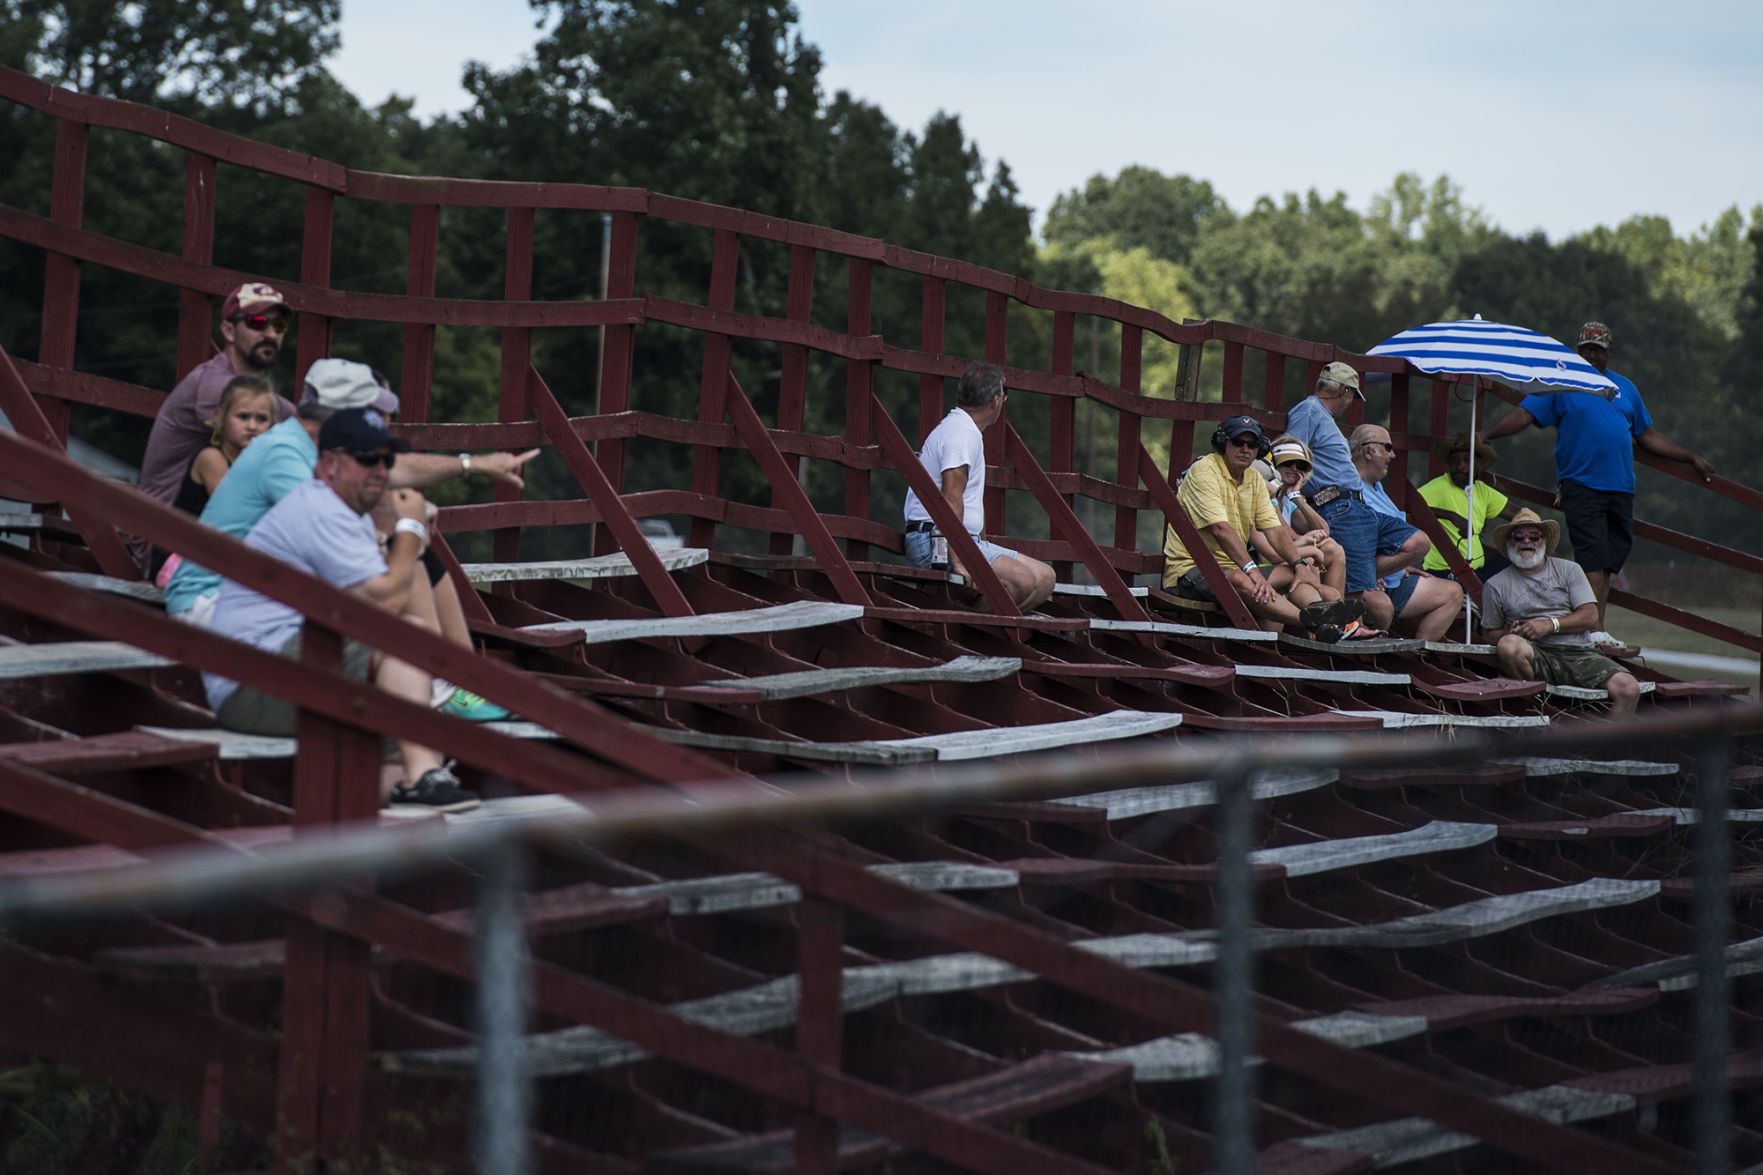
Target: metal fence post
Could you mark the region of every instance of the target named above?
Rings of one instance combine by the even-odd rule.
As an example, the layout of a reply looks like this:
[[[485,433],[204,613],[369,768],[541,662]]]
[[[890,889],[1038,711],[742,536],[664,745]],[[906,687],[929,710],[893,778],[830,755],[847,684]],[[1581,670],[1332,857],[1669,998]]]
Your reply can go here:
[[[477,1171],[484,1175],[525,1175],[529,1172],[528,1129],[532,1099],[524,1045],[528,979],[523,903],[527,869],[526,848],[517,842],[504,843],[483,858],[476,925],[478,984],[478,1119],[475,1140]]]
[[[1726,1073],[1729,1049],[1728,996],[1725,958],[1728,936],[1728,897],[1729,845],[1727,821],[1728,789],[1732,739],[1722,736],[1711,742],[1698,761],[1696,794],[1698,813],[1694,877],[1695,881],[1696,993],[1693,1048],[1694,1097],[1693,1108],[1697,1175],[1725,1175],[1730,1166],[1730,1128]]]
[[[1254,1168],[1254,1080],[1251,1068],[1253,964],[1251,938],[1254,899],[1249,858],[1255,814],[1252,797],[1252,775],[1238,770],[1220,774],[1215,783],[1218,843],[1216,892],[1218,952],[1215,968],[1216,1035],[1219,1066],[1214,1114],[1215,1160],[1218,1175],[1248,1175]]]

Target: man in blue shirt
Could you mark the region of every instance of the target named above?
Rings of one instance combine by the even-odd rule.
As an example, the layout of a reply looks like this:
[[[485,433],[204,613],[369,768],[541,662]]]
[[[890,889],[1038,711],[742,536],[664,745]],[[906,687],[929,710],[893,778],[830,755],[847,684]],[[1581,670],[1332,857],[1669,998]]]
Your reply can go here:
[[[1399,548],[1413,530],[1404,522],[1378,515],[1364,502],[1364,485],[1337,419],[1355,399],[1364,400],[1358,372],[1346,363],[1335,360],[1321,370],[1313,394],[1289,411],[1286,432],[1305,443],[1311,453],[1312,474],[1303,487],[1305,497],[1328,525],[1330,535],[1343,549],[1346,565],[1345,598],[1361,600],[1365,608],[1365,623],[1375,629],[1389,629],[1397,612],[1381,585],[1375,568],[1378,551],[1392,545]]]
[[[1597,629],[1589,634],[1594,646],[1621,647],[1625,644],[1605,631],[1605,615],[1611,576],[1621,570],[1633,543],[1634,445],[1662,458],[1690,464],[1706,483],[1715,473],[1709,462],[1659,434],[1633,382],[1606,368],[1613,341],[1611,329],[1601,322],[1587,322],[1574,343],[1581,356],[1616,384],[1617,392],[1609,401],[1587,394],[1531,395],[1479,434],[1480,440],[1493,440],[1517,433],[1529,425],[1557,428],[1555,455],[1561,507],[1565,516],[1574,559],[1586,573],[1597,601]]]

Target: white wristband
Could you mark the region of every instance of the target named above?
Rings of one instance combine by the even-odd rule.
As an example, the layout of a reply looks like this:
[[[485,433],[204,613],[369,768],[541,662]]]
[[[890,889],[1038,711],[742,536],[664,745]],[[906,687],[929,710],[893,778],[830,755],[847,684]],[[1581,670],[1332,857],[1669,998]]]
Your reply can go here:
[[[472,455],[468,452],[462,452],[458,455],[461,466],[461,476],[467,476],[471,474],[472,470]]]
[[[429,536],[428,529],[422,521],[411,518],[402,518],[397,520],[394,527],[394,534],[405,533],[415,535],[424,547],[428,546]]]
[[[1560,633],[1560,619],[1557,617],[1550,617],[1553,627],[1553,633]]]

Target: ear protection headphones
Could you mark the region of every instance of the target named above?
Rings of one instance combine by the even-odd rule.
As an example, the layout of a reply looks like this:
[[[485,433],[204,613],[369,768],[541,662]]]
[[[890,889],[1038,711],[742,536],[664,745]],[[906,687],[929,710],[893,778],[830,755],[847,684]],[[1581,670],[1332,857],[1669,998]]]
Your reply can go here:
[[[1239,415],[1228,419],[1217,426],[1211,438],[1211,444],[1214,451],[1222,453],[1231,437],[1247,432],[1253,432],[1257,439],[1257,458],[1266,458],[1271,450],[1271,444],[1257,420],[1247,415]]]

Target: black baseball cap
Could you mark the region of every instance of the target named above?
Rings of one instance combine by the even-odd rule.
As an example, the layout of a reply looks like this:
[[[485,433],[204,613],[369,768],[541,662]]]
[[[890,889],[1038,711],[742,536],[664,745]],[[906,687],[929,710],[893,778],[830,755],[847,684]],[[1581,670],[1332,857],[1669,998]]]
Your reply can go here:
[[[1226,419],[1219,427],[1224,437],[1228,440],[1234,439],[1246,433],[1254,435],[1258,441],[1266,443],[1268,439],[1260,422],[1251,415],[1243,414]]]
[[[328,417],[319,428],[318,445],[320,451],[342,450],[367,453],[389,446],[392,452],[408,452],[411,448],[409,441],[389,434],[386,418],[377,410],[371,407],[359,407],[338,410]]]

